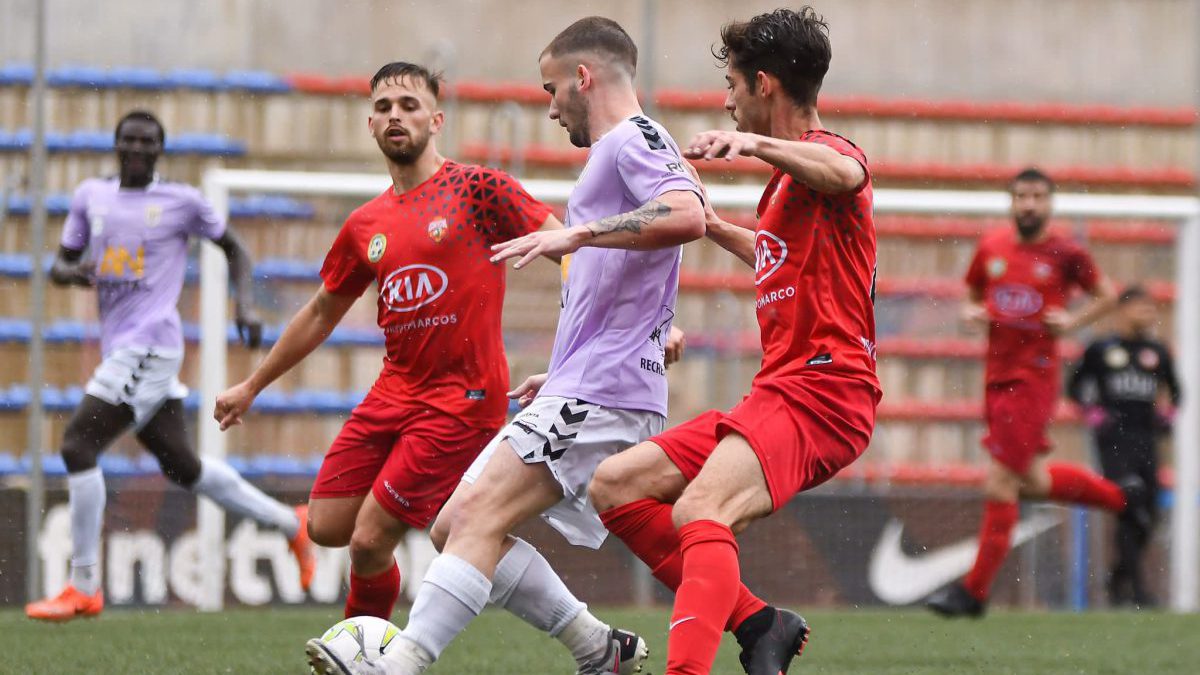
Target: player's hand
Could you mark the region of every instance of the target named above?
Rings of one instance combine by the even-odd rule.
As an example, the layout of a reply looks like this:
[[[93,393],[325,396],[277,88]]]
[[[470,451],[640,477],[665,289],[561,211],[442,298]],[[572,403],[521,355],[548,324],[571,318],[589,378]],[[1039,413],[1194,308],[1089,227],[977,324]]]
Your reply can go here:
[[[987,309],[984,305],[971,302],[964,305],[961,310],[960,317],[961,321],[970,329],[979,329],[984,327],[989,323],[990,319]]]
[[[734,131],[713,130],[700,133],[695,136],[684,150],[683,154],[686,158],[710,160],[720,158],[724,158],[730,161],[739,155],[752,156],[757,153],[759,145],[759,135]]]
[[[252,349],[260,346],[262,342],[263,328],[263,322],[253,309],[239,305],[235,310],[235,323],[239,337],[243,344]]]
[[[256,396],[255,390],[245,381],[220,394],[216,399],[214,414],[214,418],[220,425],[220,429],[224,431],[242,423],[242,417],[251,406]]]
[[[685,350],[686,344],[685,333],[679,328],[672,326],[667,339],[664,352],[664,366],[668,368],[673,364],[681,360]]]
[[[517,387],[507,393],[507,397],[511,399],[517,399],[519,407],[523,408],[529,405],[535,398],[547,379],[547,374],[544,373],[531,376],[527,378]]]
[[[689,162],[683,162],[683,164],[700,190],[703,202],[703,208],[705,216],[706,234],[715,225],[723,223],[713,208],[711,200],[708,195],[706,187],[700,178],[697,169]]]
[[[577,251],[584,241],[592,236],[589,230],[581,225],[567,228],[539,231],[505,242],[492,246],[493,255],[490,261],[494,263],[520,256],[513,269],[519,269],[538,257],[542,255],[559,258]]]
[[[1064,309],[1058,308],[1050,308],[1045,311],[1042,318],[1043,323],[1050,332],[1056,335],[1063,335],[1070,332],[1074,329],[1072,315]]]

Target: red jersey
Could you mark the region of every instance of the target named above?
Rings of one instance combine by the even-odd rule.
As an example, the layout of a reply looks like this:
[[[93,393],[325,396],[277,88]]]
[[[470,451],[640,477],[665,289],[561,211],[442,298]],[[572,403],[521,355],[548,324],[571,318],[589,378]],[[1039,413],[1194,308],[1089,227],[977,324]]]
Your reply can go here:
[[[1044,312],[1050,308],[1064,309],[1075,287],[1093,292],[1100,278],[1096,265],[1085,248],[1055,233],[1036,243],[1023,243],[1011,226],[985,234],[966,274],[966,284],[984,298],[990,319],[986,368],[986,382],[992,384],[1037,378],[1050,378],[1057,383],[1058,354],[1056,337],[1043,324]]]
[[[862,151],[848,140],[825,130],[807,131],[800,140],[825,145],[861,163],[868,176],[859,190],[838,195],[818,192],[776,169],[759,202],[755,244],[756,305],[764,356],[755,382],[789,376],[809,368],[833,371],[865,380],[878,389],[875,365],[874,289],[876,262],[876,235],[873,220],[873,194],[867,160]]]
[[[508,368],[503,349],[501,321],[506,266],[489,262],[491,245],[537,230],[550,214],[549,208],[530,197],[515,179],[500,171],[447,161],[429,180],[399,196],[390,189],[355,210],[344,224],[326,258],[320,274],[328,292],[360,296],[374,280],[378,289],[378,323],[387,337],[383,376],[376,385],[399,405],[427,405],[456,416],[470,426],[495,427],[502,425],[507,409]]]

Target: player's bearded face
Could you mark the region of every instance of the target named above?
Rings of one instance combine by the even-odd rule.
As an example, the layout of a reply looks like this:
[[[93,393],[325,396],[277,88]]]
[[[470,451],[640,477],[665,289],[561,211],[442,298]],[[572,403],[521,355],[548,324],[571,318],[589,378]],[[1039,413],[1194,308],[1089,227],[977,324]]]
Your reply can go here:
[[[370,128],[380,150],[388,159],[398,164],[413,164],[426,150],[433,134],[439,126],[439,115],[436,111],[436,100],[423,86],[407,80],[402,81],[390,80],[381,84],[374,93]]]
[[[754,84],[748,81],[740,71],[730,62],[726,73],[727,89],[727,97],[725,103],[725,107],[736,124],[736,129],[741,132],[758,133],[763,133],[763,123],[761,111],[762,101],[751,88]]]
[[[566,129],[572,144],[577,147],[590,147],[592,143],[590,132],[590,118],[586,100],[579,88],[579,84],[574,72],[567,64],[574,63],[563,58],[558,59],[545,55],[539,63],[543,78],[543,87],[551,96],[548,116]]]
[[[1051,194],[1049,186],[1041,181],[1019,181],[1012,187],[1012,207],[1015,224],[1021,236],[1026,239],[1034,238],[1043,231],[1049,219],[1051,211]]]

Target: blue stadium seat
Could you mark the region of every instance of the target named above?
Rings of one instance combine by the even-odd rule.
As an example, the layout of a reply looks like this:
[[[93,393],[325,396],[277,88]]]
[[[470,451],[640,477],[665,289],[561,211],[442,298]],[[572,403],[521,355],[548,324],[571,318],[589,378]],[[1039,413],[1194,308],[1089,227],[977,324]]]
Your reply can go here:
[[[237,70],[226,72],[224,82],[228,88],[258,93],[282,93],[291,91],[291,86],[282,78],[272,73],[264,71],[244,71]]]
[[[219,134],[197,133],[185,133],[168,137],[165,150],[169,154],[196,154],[214,156],[240,156],[246,154],[246,147],[244,143]]]
[[[114,138],[112,132],[92,130],[76,130],[67,135],[65,142],[65,150],[77,152],[108,152],[114,149]]]
[[[170,85],[168,79],[158,70],[146,67],[116,67],[109,71],[108,83],[110,87],[149,90],[156,90],[167,89]]]
[[[206,91],[215,91],[227,89],[227,85],[222,78],[213,71],[204,69],[176,69],[167,73],[164,78],[167,87],[178,89],[188,89]]]
[[[34,78],[34,68],[31,64],[21,63],[8,63],[0,67],[0,86],[30,86]]]
[[[46,81],[48,86],[55,87],[71,87],[101,89],[111,85],[111,74],[103,69],[98,67],[83,65],[66,65],[48,70],[46,74]]]

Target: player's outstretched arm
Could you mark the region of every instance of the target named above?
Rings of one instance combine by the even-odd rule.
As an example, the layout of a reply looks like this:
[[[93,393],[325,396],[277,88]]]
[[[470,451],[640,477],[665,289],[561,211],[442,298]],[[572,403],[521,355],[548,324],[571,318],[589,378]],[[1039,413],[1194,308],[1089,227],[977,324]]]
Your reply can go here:
[[[710,160],[721,158],[731,160],[739,155],[757,157],[786,173],[818,192],[833,194],[851,192],[860,188],[867,179],[866,171],[858,161],[820,143],[782,139],[741,132],[716,130],[699,133],[683,151],[686,158]]]
[[[222,236],[214,241],[224,252],[228,262],[230,282],[234,290],[235,308],[235,321],[240,339],[249,347],[256,348],[261,344],[262,334],[262,322],[253,307],[251,290],[253,278],[253,263],[248,250],[231,227],[227,227]]]
[[[753,269],[755,265],[754,252],[754,245],[756,234],[754,229],[744,227],[721,219],[717,214],[708,195],[706,187],[700,178],[694,166],[687,161],[684,165],[701,191],[705,218],[705,236],[726,250],[733,254]]]
[[[327,338],[356,300],[358,296],[333,294],[322,287],[291,320],[278,340],[250,377],[226,391],[217,397],[214,416],[224,430],[241,423],[241,416],[249,409],[255,398],[262,390],[301,361]]]
[[[699,197],[693,191],[671,190],[635,210],[555,231],[540,231],[494,246],[492,261],[496,262],[513,258],[520,258],[514,267],[520,268],[539,256],[563,256],[586,246],[635,250],[649,250],[669,247],[695,240],[704,235],[705,216]]]
[[[60,246],[56,257],[49,272],[49,279],[58,286],[79,286],[90,287],[95,285],[93,264],[83,260],[84,251]]]

